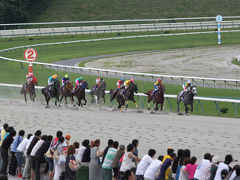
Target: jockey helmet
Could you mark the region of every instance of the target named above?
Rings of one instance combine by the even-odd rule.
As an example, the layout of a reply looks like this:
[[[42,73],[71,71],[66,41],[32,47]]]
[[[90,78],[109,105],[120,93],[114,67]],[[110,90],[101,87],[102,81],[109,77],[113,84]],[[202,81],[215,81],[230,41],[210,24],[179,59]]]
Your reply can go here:
[[[103,81],[103,78],[101,76],[100,80]]]
[[[190,88],[191,84],[191,80],[188,80],[187,83],[187,84]]]
[[[53,79],[52,75],[49,79],[51,82]]]
[[[83,77],[82,76],[78,79],[81,81],[83,81]]]
[[[124,78],[121,78],[122,83],[124,80]]]
[[[69,77],[68,74],[64,74],[66,75],[63,77],[68,78]]]
[[[27,75],[32,76],[33,76],[33,73],[30,73]]]
[[[57,77],[57,74],[55,74],[51,77],[54,79],[58,78]]]
[[[133,84],[135,80],[132,78],[131,77],[130,82],[133,82]]]
[[[162,81],[161,77],[160,79],[159,77],[158,82],[161,83]]]

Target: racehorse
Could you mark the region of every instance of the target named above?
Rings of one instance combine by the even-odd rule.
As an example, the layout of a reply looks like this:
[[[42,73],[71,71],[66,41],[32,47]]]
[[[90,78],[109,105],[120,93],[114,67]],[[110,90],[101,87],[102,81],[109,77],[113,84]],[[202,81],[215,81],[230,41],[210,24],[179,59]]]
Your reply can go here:
[[[94,101],[94,94],[96,98],[97,99],[96,103],[99,104],[101,103],[101,99],[102,97],[105,104],[105,97],[106,83],[104,82],[103,81],[100,85],[100,86],[93,85],[91,91],[90,90],[90,94],[92,97],[92,104]]]
[[[70,97],[70,99],[73,105],[72,97],[71,99],[73,88],[73,83],[65,83],[62,88],[61,91],[61,95],[59,103],[59,107],[61,103],[63,98],[65,99],[65,104],[67,107],[67,97]]]
[[[72,94],[71,98],[72,100],[73,101],[74,101],[73,97],[76,96],[78,100],[78,104],[77,102],[78,106],[84,107],[83,106],[84,104],[85,106],[87,102],[85,93],[85,89],[88,89],[89,87],[88,88],[88,84],[85,80],[84,82],[84,86],[85,86],[84,88],[81,86],[77,88],[76,93]],[[81,101],[82,100],[84,100],[85,101],[83,105]]]
[[[189,110],[193,111],[194,94],[195,95],[197,95],[197,90],[196,86],[191,86],[190,90],[187,92],[186,93],[183,98],[184,99],[181,99],[180,95],[184,92],[183,91],[179,92],[178,96],[177,97],[177,112],[179,112],[179,105],[181,101],[183,101],[185,107],[185,111],[186,115],[188,112],[188,105],[192,106],[191,107],[191,109]]]
[[[138,107],[135,100],[134,99],[134,92],[136,93],[138,92],[137,85],[135,84],[130,84],[128,88],[125,91],[124,88],[121,88],[114,97],[115,92],[116,91],[111,89],[110,92],[110,96],[111,96],[110,100],[111,104],[113,100],[115,97],[118,103],[118,110],[119,108],[121,112],[121,107],[125,108],[129,107],[128,106],[128,101],[130,100],[134,102],[137,108],[138,108]],[[125,101],[127,102],[125,107]]]
[[[165,87],[162,83],[159,87],[159,89],[156,93],[154,97],[153,96],[153,91],[155,90],[150,90],[143,94],[146,94],[148,97],[148,110],[150,110],[151,106],[150,108],[150,103],[153,99],[153,103],[155,103],[155,107],[154,109],[155,111],[159,109],[158,106],[160,103],[161,105],[161,110],[160,108],[161,112],[163,108],[164,98]]]
[[[137,84],[130,84],[128,88],[126,89],[124,94],[124,98],[126,102],[126,108],[128,108],[128,101],[133,101],[137,109],[138,107],[138,106],[134,98],[134,93],[138,93],[138,91]]]
[[[24,95],[25,101],[27,105],[27,101],[26,94],[29,94],[30,96],[30,98],[34,103],[36,95],[35,92],[35,85],[38,85],[37,79],[36,78],[28,84],[28,87],[26,83],[22,85],[22,89],[21,89],[20,93]]]
[[[51,87],[48,86],[42,89],[42,93],[45,97],[45,99],[47,103],[46,108],[50,107],[49,104],[49,102],[51,98],[55,98],[56,99],[55,102],[56,107],[57,105],[58,100],[59,102],[60,90],[60,83],[58,79],[57,79],[55,83],[52,85],[50,85]],[[50,87],[50,92],[49,90]]]

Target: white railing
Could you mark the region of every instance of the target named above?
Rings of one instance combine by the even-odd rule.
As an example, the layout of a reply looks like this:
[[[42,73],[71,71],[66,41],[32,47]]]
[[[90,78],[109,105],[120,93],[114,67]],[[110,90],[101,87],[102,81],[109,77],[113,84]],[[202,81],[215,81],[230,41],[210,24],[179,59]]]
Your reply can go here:
[[[205,97],[195,96],[194,99],[197,100],[209,101],[218,102],[222,102],[237,103],[239,104],[240,103],[240,99],[233,99],[221,98],[217,98]],[[22,86],[23,85],[14,84],[10,84],[0,83],[0,87],[8,87],[21,88]],[[177,95],[164,94],[164,97],[167,98],[177,98]],[[142,96],[144,97],[148,96],[143,93],[138,93],[134,95],[138,96]],[[37,86],[34,88],[39,89],[45,88],[42,86]],[[105,91],[106,94],[109,94],[109,91]],[[86,90],[86,92],[90,92],[90,90]]]
[[[110,23],[127,22],[151,22],[168,21],[177,21],[194,20],[206,20],[210,19],[215,20],[216,17],[192,17],[190,18],[171,18],[153,19],[136,19],[118,20],[109,20],[91,21],[82,21],[64,22],[49,22],[31,23],[18,23],[4,24],[0,24],[0,26],[14,26],[25,25],[23,26],[32,25],[44,25],[61,24],[83,24],[100,23]],[[240,16],[223,16],[223,19],[240,19]]]
[[[172,31],[187,30],[195,30],[199,29],[204,30],[216,29],[217,25],[216,21],[207,21],[205,22],[188,22],[172,23],[168,23],[134,24],[109,25],[81,26],[69,27],[61,26],[63,27],[41,28],[30,28],[30,27],[25,29],[21,28],[15,29],[0,30],[0,37],[4,38],[5,37],[12,37],[29,36],[60,35],[81,34],[104,33],[112,33],[119,32],[117,33],[125,32],[129,32],[152,31],[169,31],[174,30]],[[240,28],[240,23],[239,19],[234,21],[223,21],[221,24],[221,28],[227,28],[229,29]]]

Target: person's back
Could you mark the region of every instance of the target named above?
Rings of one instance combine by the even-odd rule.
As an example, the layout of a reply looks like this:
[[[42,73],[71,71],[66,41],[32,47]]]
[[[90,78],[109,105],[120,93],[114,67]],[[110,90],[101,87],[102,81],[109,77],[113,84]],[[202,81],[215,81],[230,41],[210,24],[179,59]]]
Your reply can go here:
[[[218,166],[218,167],[214,180],[222,180],[221,178],[221,174],[223,170],[224,170],[226,169],[229,173],[229,166],[228,166],[233,160],[232,156],[233,155],[229,154],[225,156],[225,161],[220,163]]]
[[[158,159],[155,160],[149,165],[144,174],[144,178],[152,180],[155,180],[157,172],[159,171],[162,163],[161,161],[163,158],[163,156],[159,156]]]

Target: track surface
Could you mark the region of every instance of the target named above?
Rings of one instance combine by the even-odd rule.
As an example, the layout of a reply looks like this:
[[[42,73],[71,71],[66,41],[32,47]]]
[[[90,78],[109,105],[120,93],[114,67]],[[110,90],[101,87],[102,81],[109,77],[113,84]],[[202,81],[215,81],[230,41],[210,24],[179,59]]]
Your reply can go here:
[[[198,160],[202,159],[204,153],[208,152],[219,155],[222,161],[226,153],[232,153],[234,158],[239,158],[240,154],[238,150],[239,144],[239,129],[240,123],[239,119],[212,117],[189,115],[180,115],[164,112],[156,114],[151,114],[147,111],[140,113],[136,113],[136,110],[130,110],[121,113],[117,111],[113,111],[109,108],[97,106],[86,106],[77,110],[72,107],[54,107],[53,105],[48,109],[40,102],[25,104],[23,100],[0,98],[1,124],[6,122],[13,126],[18,130],[23,129],[28,133],[34,133],[37,129],[41,129],[44,134],[48,134],[55,135],[57,130],[62,130],[65,134],[69,133],[72,137],[71,142],[77,141],[82,142],[84,138],[93,139],[99,138],[101,141],[101,149],[105,147],[109,138],[117,140],[122,144],[127,145],[132,139],[136,138],[140,140],[139,152],[141,156],[147,152],[149,148],[155,148],[157,151],[157,155],[161,154],[165,154],[167,148],[172,145],[174,149],[183,148],[188,148],[192,150],[192,155],[197,156]]]

